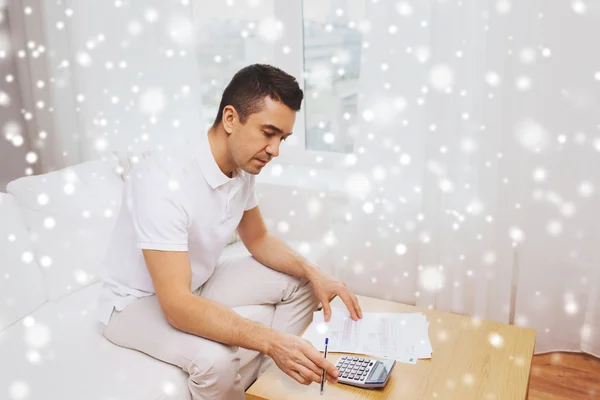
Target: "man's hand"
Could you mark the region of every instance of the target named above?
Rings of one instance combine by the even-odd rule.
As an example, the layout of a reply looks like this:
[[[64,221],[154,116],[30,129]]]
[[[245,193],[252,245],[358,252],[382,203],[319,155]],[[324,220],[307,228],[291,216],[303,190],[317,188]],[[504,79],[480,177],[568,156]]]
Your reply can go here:
[[[336,295],[340,297],[346,306],[353,320],[357,320],[363,317],[362,312],[357,297],[352,293],[344,282],[342,282],[319,270],[313,270],[313,272],[309,279],[311,281],[315,295],[322,304],[324,311],[325,322],[328,322],[331,316],[331,309],[330,302]]]
[[[337,383],[339,375],[339,371],[328,361],[324,357],[310,342],[300,337],[291,334],[281,333],[276,336],[272,342],[267,355],[272,358],[278,367],[285,373],[303,385],[308,385],[313,382],[320,383],[321,381],[323,367],[326,371],[326,379],[332,383]]]

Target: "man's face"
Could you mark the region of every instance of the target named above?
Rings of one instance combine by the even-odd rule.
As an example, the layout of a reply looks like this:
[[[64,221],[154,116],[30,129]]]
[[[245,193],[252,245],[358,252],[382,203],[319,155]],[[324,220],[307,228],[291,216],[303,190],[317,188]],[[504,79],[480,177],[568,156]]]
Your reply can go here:
[[[237,113],[231,122],[232,133],[228,136],[228,146],[233,160],[238,167],[251,174],[257,175],[271,159],[279,155],[279,148],[281,144],[291,133],[295,122],[296,112],[289,108],[284,103],[273,100],[269,97],[265,97],[263,107],[260,112],[251,114],[244,125],[240,124]]]

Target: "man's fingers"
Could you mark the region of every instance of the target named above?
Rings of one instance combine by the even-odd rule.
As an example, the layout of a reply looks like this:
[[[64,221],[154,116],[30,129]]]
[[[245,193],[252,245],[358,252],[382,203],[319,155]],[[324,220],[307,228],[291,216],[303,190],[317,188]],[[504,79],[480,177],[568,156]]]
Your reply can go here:
[[[355,309],[359,318],[361,318],[363,317],[362,310],[360,306],[359,302],[355,294],[351,293],[351,295],[350,295]]]
[[[314,373],[318,375],[319,375],[319,383],[322,375],[322,368],[320,368],[305,355],[303,353],[303,357],[300,358],[299,361],[300,364],[309,369]]]
[[[300,364],[298,364],[296,368],[302,377],[311,382],[315,382],[320,383],[321,381],[322,374],[318,374],[314,372]]]
[[[315,349],[313,353],[311,350],[307,356],[318,368],[323,369],[332,376],[337,378],[339,376],[339,372],[334,365],[327,360],[322,354]]]
[[[353,320],[357,320],[358,318],[356,310],[355,310],[353,302],[351,298],[348,294],[343,294],[345,295],[341,296],[342,299],[347,308],[350,313]]]
[[[328,322],[331,316],[331,307],[329,302],[326,302],[322,304],[323,306],[324,318],[325,322]]]
[[[326,373],[326,380],[330,382],[331,383],[338,383],[338,378],[337,378],[333,376],[328,373]]]
[[[312,381],[308,380],[301,375],[297,372],[292,370],[289,370],[288,373],[291,377],[301,384],[306,385],[310,384],[311,382]]]

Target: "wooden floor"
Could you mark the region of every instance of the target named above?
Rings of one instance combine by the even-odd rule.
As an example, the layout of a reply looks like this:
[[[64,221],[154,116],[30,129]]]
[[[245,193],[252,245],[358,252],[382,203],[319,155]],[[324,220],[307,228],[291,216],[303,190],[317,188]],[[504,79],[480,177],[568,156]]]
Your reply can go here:
[[[600,400],[600,359],[585,354],[565,353],[552,353],[534,356],[531,372],[529,395],[528,400],[586,399],[593,399]]]

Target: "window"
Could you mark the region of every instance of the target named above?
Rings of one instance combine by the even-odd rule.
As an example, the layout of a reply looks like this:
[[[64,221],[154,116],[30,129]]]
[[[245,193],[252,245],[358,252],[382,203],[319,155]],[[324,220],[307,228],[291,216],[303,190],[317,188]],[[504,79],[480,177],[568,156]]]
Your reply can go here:
[[[358,28],[359,23],[364,17],[364,1],[330,0],[303,0],[303,29],[306,108],[306,149],[311,150],[328,151],[348,153],[353,151],[353,138],[356,133],[356,120],[358,108],[358,88],[362,43],[362,36]]]
[[[245,1],[231,0],[219,3],[213,3],[206,0],[193,0],[194,23],[196,28],[197,54],[200,71],[203,111],[203,119],[207,127],[211,125],[218,110],[221,94],[234,73],[246,65],[257,62],[272,64],[297,77],[305,93],[305,102],[297,117],[294,133],[286,143],[280,157],[281,161],[313,163],[316,158],[333,160],[353,151],[357,126],[358,86],[362,45],[362,38],[358,24],[364,19],[364,0],[308,0],[302,1],[252,0]]]
[[[222,93],[233,75],[240,69],[250,64],[259,63],[277,64],[274,55],[275,43],[278,39],[278,31],[282,30],[282,25],[278,24],[274,16],[274,6],[273,1],[251,1],[243,2],[237,1],[213,2],[205,0],[194,0],[192,8],[196,42],[196,55],[200,71],[199,72],[203,120],[207,128],[212,125],[217,113]]]

